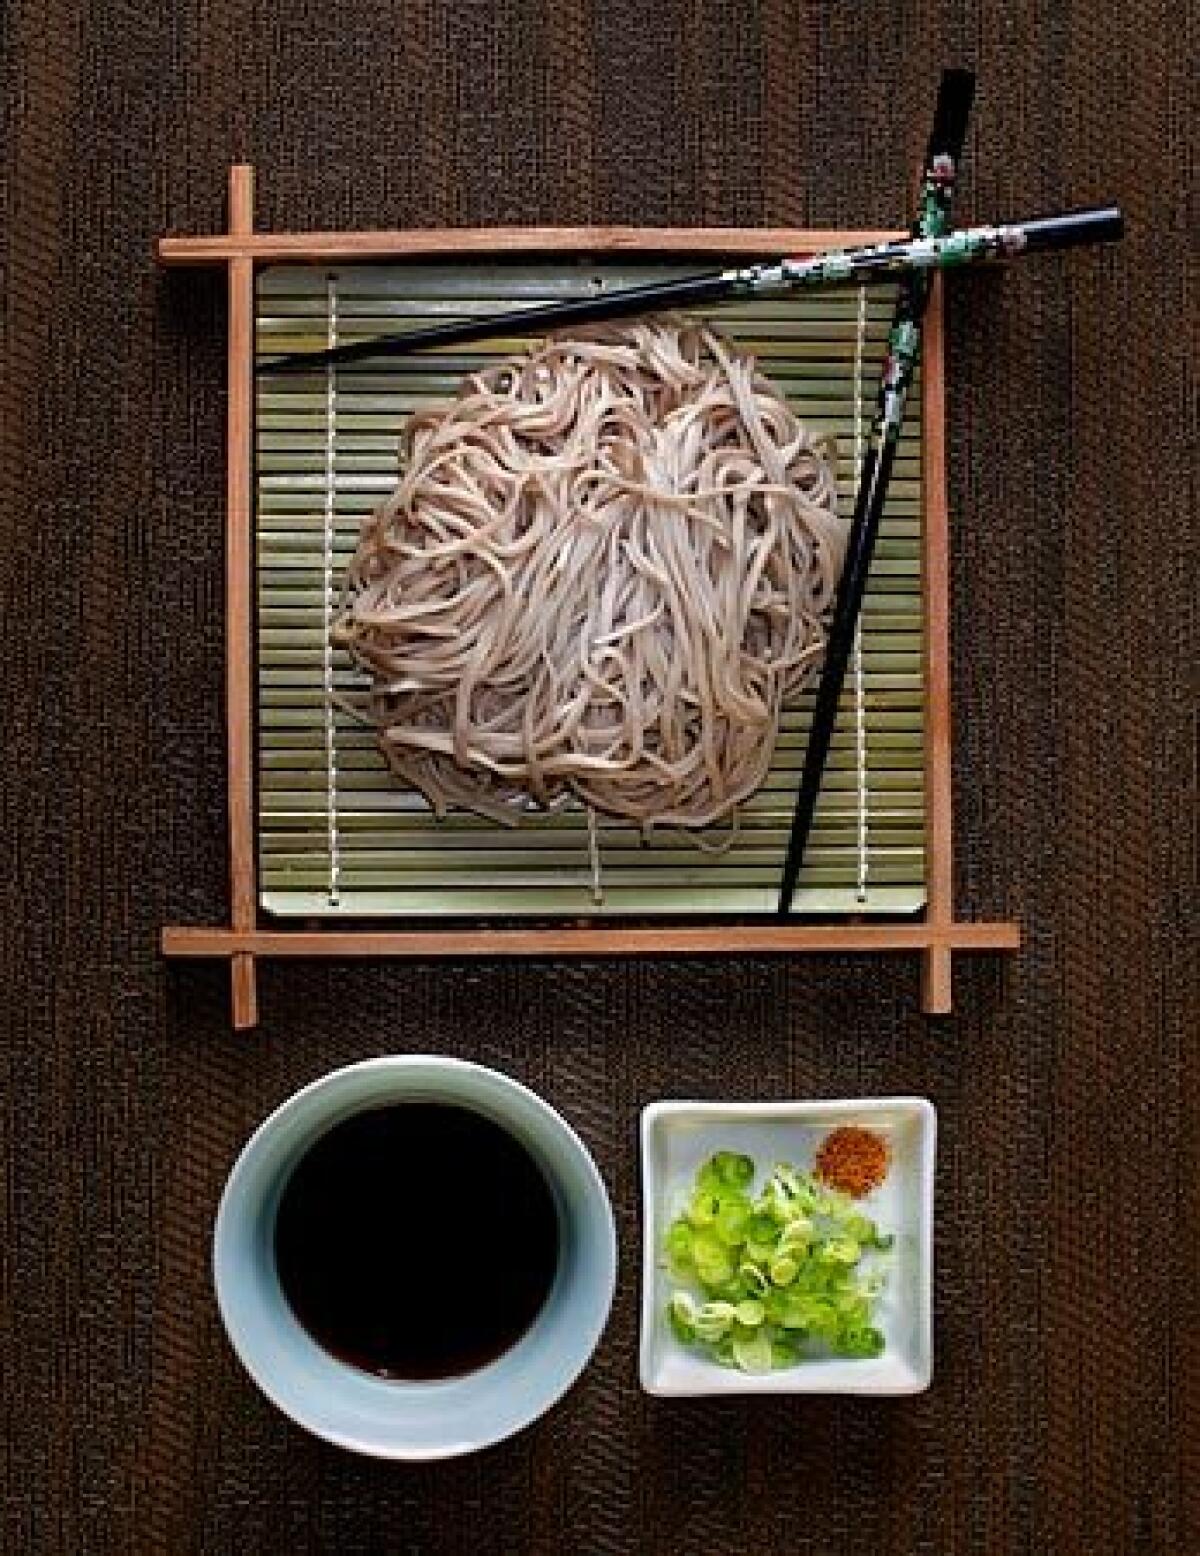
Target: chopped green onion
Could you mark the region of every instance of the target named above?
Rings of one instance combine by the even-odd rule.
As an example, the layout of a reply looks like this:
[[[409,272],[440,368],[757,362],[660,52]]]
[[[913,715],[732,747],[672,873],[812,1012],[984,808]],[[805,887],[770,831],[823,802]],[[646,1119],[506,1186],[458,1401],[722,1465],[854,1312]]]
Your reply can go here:
[[[737,1275],[749,1291],[760,1296],[768,1294],[769,1283],[768,1279],[759,1266],[745,1259],[739,1266]]]
[[[742,1154],[727,1152],[720,1152],[711,1159],[711,1165],[722,1182],[729,1188],[743,1191],[752,1182],[754,1175],[754,1166],[751,1158]]]
[[[689,1343],[696,1338],[695,1325],[697,1305],[690,1293],[678,1292],[672,1296],[668,1305],[668,1316],[673,1331],[677,1339],[684,1343]]]
[[[743,1154],[719,1151],[701,1166],[682,1214],[670,1223],[664,1238],[665,1262],[680,1286],[668,1299],[666,1318],[678,1344],[703,1349],[715,1363],[758,1374],[831,1354],[860,1360],[880,1355],[886,1343],[873,1314],[886,1277],[886,1266],[876,1257],[892,1246],[892,1234],[883,1234],[854,1201],[787,1163],[776,1164],[757,1196],[752,1198],[753,1162]]]
[[[740,1246],[744,1239],[744,1231],[750,1213],[748,1201],[741,1195],[722,1199],[716,1220],[716,1234],[723,1242],[734,1247]]]
[[[784,1226],[778,1244],[780,1252],[794,1250],[798,1248],[807,1248],[814,1238],[814,1229],[812,1221],[807,1216],[799,1215]]]
[[[693,1230],[683,1219],[677,1219],[669,1228],[665,1241],[665,1246],[669,1263],[680,1274],[685,1273],[692,1259],[693,1253]]]
[[[721,1207],[721,1202],[718,1196],[706,1190],[698,1190],[692,1197],[687,1210],[687,1217],[690,1223],[698,1229],[706,1228],[714,1224]]]
[[[736,1309],[730,1302],[712,1301],[704,1304],[696,1310],[693,1321],[693,1327],[698,1338],[709,1341],[719,1341],[727,1335],[736,1321]]]
[[[842,1332],[834,1346],[839,1355],[850,1358],[872,1358],[881,1355],[885,1346],[885,1338],[879,1329],[869,1326],[864,1326],[858,1329]]]
[[[734,1335],[732,1343],[733,1354],[737,1364],[742,1371],[753,1374],[769,1372],[773,1364],[773,1350],[770,1338],[759,1331],[747,1333],[738,1333]]]
[[[798,1261],[791,1256],[783,1255],[772,1260],[769,1268],[770,1280],[777,1286],[786,1286],[795,1280],[799,1269]]]

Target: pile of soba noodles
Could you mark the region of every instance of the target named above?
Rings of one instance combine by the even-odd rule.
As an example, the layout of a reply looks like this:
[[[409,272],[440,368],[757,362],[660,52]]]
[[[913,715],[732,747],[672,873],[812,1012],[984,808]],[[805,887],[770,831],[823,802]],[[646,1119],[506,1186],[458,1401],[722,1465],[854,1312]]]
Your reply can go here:
[[[468,377],[451,403],[412,416],[403,432],[400,485],[363,525],[333,635],[372,680],[365,707],[390,766],[401,779],[423,792],[438,815],[459,806],[511,824],[526,811],[568,801],[640,823],[700,828],[727,816],[763,782],[771,760],[783,704],[806,683],[820,660],[846,536],[829,459],[752,362],[706,326],[667,317],[554,337],[490,370]]]

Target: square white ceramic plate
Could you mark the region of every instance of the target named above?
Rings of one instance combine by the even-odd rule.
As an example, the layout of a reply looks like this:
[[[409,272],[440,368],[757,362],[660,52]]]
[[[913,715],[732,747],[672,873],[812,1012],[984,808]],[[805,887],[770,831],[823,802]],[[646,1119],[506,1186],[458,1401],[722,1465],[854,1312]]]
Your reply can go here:
[[[932,1103],[919,1097],[873,1099],[741,1104],[668,1101],[648,1105],[642,1113],[643,1255],[640,1380],[647,1393],[668,1396],[751,1393],[828,1393],[898,1395],[922,1392],[932,1376],[932,1231],[936,1117]],[[878,1322],[885,1336],[885,1350],[877,1359],[818,1359],[762,1375],[751,1375],[718,1365],[675,1339],[665,1317],[665,1301],[674,1284],[661,1259],[664,1230],[682,1207],[699,1166],[718,1149],[742,1152],[754,1159],[758,1183],[774,1163],[785,1161],[810,1169],[822,1136],[839,1125],[858,1125],[876,1130],[890,1142],[891,1162],[887,1180],[861,1203],[883,1231],[895,1234],[888,1282],[880,1302]]]

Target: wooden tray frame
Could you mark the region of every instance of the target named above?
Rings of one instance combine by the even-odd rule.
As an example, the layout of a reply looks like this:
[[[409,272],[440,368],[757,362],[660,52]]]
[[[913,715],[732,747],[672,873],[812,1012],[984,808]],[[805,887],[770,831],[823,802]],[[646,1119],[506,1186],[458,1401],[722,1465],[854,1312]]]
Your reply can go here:
[[[231,961],[233,1026],[252,1029],[258,1022],[256,960],[265,957],[526,957],[682,954],[905,952],[921,957],[921,1008],[929,1015],[951,1011],[953,952],[1012,951],[1020,946],[1020,926],[1010,922],[962,922],[954,916],[953,892],[948,520],[946,490],[943,308],[940,279],[935,282],[923,340],[923,572],[926,708],[925,737],[926,908],[918,919],[821,925],[766,920],[755,924],[642,927],[589,924],[552,927],[378,930],[270,927],[259,916],[255,844],[253,532],[254,345],[254,270],[256,264],[364,262],[425,255],[626,251],[785,255],[898,236],[895,232],[770,229],[586,227],[266,234],[253,231],[253,167],[240,163],[229,170],[229,231],[220,235],[159,238],[155,257],[164,266],[224,266],[228,289],[226,551],[226,703],[230,924],[216,927],[169,926],[162,930],[161,947],[167,957],[227,958]]]

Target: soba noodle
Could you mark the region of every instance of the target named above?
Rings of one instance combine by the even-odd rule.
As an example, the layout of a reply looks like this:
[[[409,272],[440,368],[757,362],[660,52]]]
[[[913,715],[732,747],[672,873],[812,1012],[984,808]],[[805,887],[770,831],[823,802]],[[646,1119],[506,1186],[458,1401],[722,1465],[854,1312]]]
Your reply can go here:
[[[829,460],[753,363],[707,327],[663,318],[551,338],[527,353],[467,379],[452,403],[412,416],[402,438],[402,477],[394,494],[364,523],[333,636],[372,679],[367,708],[393,772],[424,793],[439,816],[457,805],[512,824],[532,805],[549,807],[572,796],[589,808],[642,823],[703,827],[724,817],[762,784],[771,760],[782,708],[819,664],[846,537]]]

